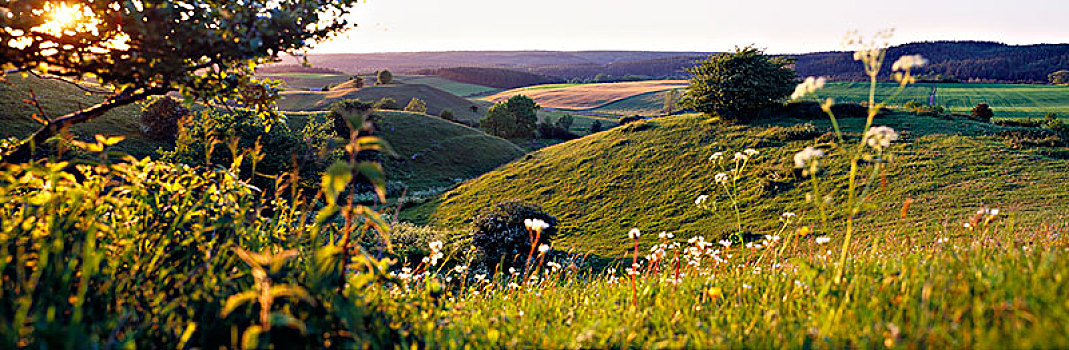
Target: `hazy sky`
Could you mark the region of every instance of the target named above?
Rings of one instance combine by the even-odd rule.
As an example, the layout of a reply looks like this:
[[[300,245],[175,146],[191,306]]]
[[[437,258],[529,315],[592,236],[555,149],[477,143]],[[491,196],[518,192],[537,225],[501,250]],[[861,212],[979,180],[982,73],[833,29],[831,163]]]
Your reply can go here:
[[[464,50],[629,50],[684,51],[723,51],[738,45],[755,44],[773,53],[796,53],[840,49],[841,38],[849,30],[858,29],[863,34],[890,27],[897,29],[892,44],[926,40],[968,39],[999,41],[1014,44],[1069,43],[1069,0],[905,0],[862,3],[848,0],[775,1],[763,0],[666,0],[644,1],[620,0],[551,0],[529,1],[499,0],[369,0],[354,7],[353,20],[360,26],[330,42],[320,44],[314,52],[386,52]]]

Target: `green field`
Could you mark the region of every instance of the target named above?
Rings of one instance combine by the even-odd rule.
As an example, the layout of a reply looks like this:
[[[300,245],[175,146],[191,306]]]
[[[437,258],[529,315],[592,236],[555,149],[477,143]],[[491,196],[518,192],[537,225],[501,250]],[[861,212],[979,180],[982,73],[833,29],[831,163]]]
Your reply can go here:
[[[628,248],[620,243],[620,236],[633,226],[651,232],[670,231],[681,237],[697,236],[722,237],[732,232],[731,223],[696,207],[692,202],[700,195],[714,189],[716,171],[706,159],[718,150],[730,154],[751,146],[762,152],[746,182],[746,189],[740,197],[746,229],[762,233],[776,230],[778,214],[788,210],[805,216],[808,207],[803,200],[808,189],[792,171],[791,155],[814,142],[813,137],[783,142],[790,129],[806,121],[785,119],[759,126],[721,126],[693,113],[637,123],[546,148],[464,184],[431,203],[405,213],[412,220],[448,227],[467,226],[479,211],[496,202],[511,199],[521,199],[541,206],[561,220],[560,248],[620,258]],[[878,118],[875,124],[892,126],[904,135],[902,143],[894,148],[894,160],[882,175],[887,188],[871,199],[871,206],[858,220],[871,229],[887,230],[896,227],[930,227],[949,224],[956,225],[982,206],[997,206],[1030,226],[1069,220],[1069,153],[1065,148],[1023,147],[995,134],[1016,129],[975,122],[897,114]],[[918,215],[902,220],[897,219],[898,209],[908,197]],[[840,122],[846,131],[858,132],[865,120],[845,119]],[[841,162],[827,167],[830,178],[843,178],[846,170]],[[832,130],[827,120],[812,121],[820,134]]]
[[[459,96],[467,96],[485,94],[500,90],[495,88],[458,82],[435,76],[411,75],[394,75],[394,81],[403,84],[421,84],[431,86]],[[261,78],[269,78],[284,81],[288,87],[298,90],[307,88],[316,89],[321,89],[325,86],[347,82],[351,76],[342,74],[296,73],[273,73],[260,75]],[[371,86],[375,84],[376,79],[375,75],[363,75],[366,86]]]
[[[399,82],[407,84],[422,84],[432,86],[458,96],[464,97],[476,95],[481,95],[490,93],[501,90],[496,88],[479,85],[458,82],[443,78],[434,76],[408,75],[394,76]]]
[[[909,86],[895,99],[887,100],[897,89],[897,83],[879,83],[876,91],[877,101],[884,101],[893,106],[900,106],[911,100],[915,100],[923,104],[928,104],[932,86],[936,86],[935,104],[946,107],[949,111],[968,114],[977,103],[988,103],[995,113],[995,118],[1042,118],[1047,112],[1053,112],[1063,117],[1069,116],[1069,86],[1010,84],[981,84],[977,83],[943,84],[932,84],[922,83]],[[821,100],[829,97],[835,98],[837,102],[860,102],[868,100],[869,90],[869,83],[831,82],[806,99]]]

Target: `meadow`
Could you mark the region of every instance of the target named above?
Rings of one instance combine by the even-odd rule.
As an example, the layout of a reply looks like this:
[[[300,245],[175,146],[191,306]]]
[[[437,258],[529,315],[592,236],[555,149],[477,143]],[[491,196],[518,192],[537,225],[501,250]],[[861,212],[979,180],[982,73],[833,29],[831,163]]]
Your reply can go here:
[[[995,118],[1025,118],[1040,119],[1047,113],[1055,113],[1061,116],[1069,116],[1069,86],[1015,84],[951,83],[921,83],[908,86],[905,90],[892,98],[898,85],[894,83],[878,83],[876,91],[877,100],[886,101],[887,105],[904,106],[910,99],[926,105],[930,104],[931,90],[935,88],[934,105],[944,106],[948,112],[967,114],[979,103],[987,103],[995,112]],[[856,82],[831,82],[809,99],[820,101],[829,97],[841,102],[861,102],[868,99],[869,84]]]

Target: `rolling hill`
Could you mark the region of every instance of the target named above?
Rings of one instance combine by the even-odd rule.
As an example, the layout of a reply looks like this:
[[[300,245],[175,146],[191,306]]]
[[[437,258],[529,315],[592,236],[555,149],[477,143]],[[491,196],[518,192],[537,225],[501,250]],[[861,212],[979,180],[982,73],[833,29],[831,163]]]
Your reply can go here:
[[[595,84],[568,84],[536,86],[514,89],[488,96],[484,100],[495,102],[506,100],[514,95],[523,94],[535,100],[540,106],[557,109],[580,110],[588,110],[638,95],[675,89],[684,89],[688,86],[688,82],[683,80],[664,80],[662,81],[647,81]]]
[[[479,114],[471,110],[471,106],[478,106],[480,110],[485,110],[481,105],[434,87],[421,84],[394,84],[370,86],[358,89],[352,88],[343,84],[329,91],[282,91],[282,98],[278,103],[280,109],[286,111],[321,111],[329,109],[330,105],[337,101],[347,99],[358,99],[368,102],[374,102],[387,97],[395,99],[402,108],[413,98],[419,98],[426,102],[428,114],[437,115],[444,109],[450,109],[459,120],[473,120],[479,118]]]
[[[519,160],[465,183],[434,201],[404,213],[408,219],[440,226],[465,227],[480,210],[502,200],[519,199],[539,205],[562,222],[557,247],[613,257],[626,255],[625,233],[633,227],[646,232],[670,231],[681,237],[703,235],[708,239],[732,233],[732,220],[722,219],[693,205],[698,195],[716,193],[714,175],[719,172],[707,159],[715,152],[731,153],[751,146],[762,152],[744,178],[740,205],[747,230],[758,234],[775,233],[779,214],[790,211],[811,219],[814,213],[804,199],[809,187],[793,175],[792,154],[820,139],[827,143],[830,135],[792,136],[804,121],[788,119],[751,126],[724,126],[693,114],[643,121],[538,150]],[[1069,217],[1069,151],[1064,147],[1029,147],[1013,140],[1015,129],[974,122],[896,114],[879,118],[875,124],[895,127],[904,137],[894,148],[895,159],[881,176],[881,191],[870,199],[858,222],[863,228],[919,234],[930,226],[959,225],[983,205],[1000,208],[1021,224],[1064,223]],[[840,153],[826,157],[826,179],[842,179],[846,171]],[[865,120],[847,119],[840,121],[845,131],[859,131]],[[911,215],[900,220],[902,202],[912,197]],[[813,121],[818,135],[831,129],[827,121]],[[656,235],[643,236],[644,247],[656,240]],[[838,181],[831,191],[843,191],[845,186]],[[831,222],[843,222],[840,214]]]

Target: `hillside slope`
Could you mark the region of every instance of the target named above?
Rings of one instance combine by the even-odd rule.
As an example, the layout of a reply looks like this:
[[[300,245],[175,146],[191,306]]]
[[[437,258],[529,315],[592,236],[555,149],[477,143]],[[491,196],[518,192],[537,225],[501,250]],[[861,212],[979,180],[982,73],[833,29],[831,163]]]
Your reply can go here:
[[[780,141],[787,127],[804,121],[786,120],[763,126],[723,126],[696,115],[681,115],[637,123],[545,148],[464,184],[433,202],[405,213],[410,220],[442,226],[465,226],[481,209],[500,201],[519,198],[539,205],[561,220],[560,249],[575,249],[607,256],[621,256],[627,252],[626,231],[636,227],[649,234],[667,230],[683,237],[702,235],[712,238],[730,234],[733,222],[697,208],[693,203],[700,194],[713,194],[716,170],[707,159],[718,150],[730,154],[751,146],[762,152],[745,178],[741,203],[745,229],[758,234],[775,233],[781,212],[790,211],[812,218],[812,209],[804,200],[809,185],[795,178],[791,157],[814,140]],[[1069,151],[1065,148],[1014,148],[1011,141],[993,135],[1009,129],[986,124],[901,115],[878,118],[876,125],[889,125],[900,131],[904,138],[894,148],[895,158],[883,175],[885,189],[872,199],[858,222],[864,227],[883,227],[887,230],[911,228],[907,233],[920,234],[926,225],[959,225],[981,206],[994,206],[1026,223],[1065,223],[1069,218]],[[830,155],[826,159],[828,176],[841,179],[845,171],[841,155]],[[904,220],[898,218],[904,199],[914,198],[910,215]],[[841,120],[846,131],[859,131],[864,120]],[[819,130],[831,130],[827,122],[813,122]],[[656,234],[643,237],[643,246],[656,240]]]
[[[359,89],[349,88],[343,84],[338,87],[329,91],[285,91],[281,93],[283,97],[278,103],[279,109],[286,111],[321,111],[326,110],[335,102],[346,99],[359,99],[366,102],[374,102],[387,97],[395,99],[402,109],[413,97],[425,100],[428,114],[437,115],[444,109],[451,109],[457,118],[463,120],[471,120],[480,118],[478,113],[472,112],[471,107],[479,104],[430,86],[421,84],[393,84],[363,87]]]
[[[530,97],[541,106],[550,108],[563,109],[584,110],[596,108],[618,101],[644,94],[675,89],[686,89],[689,83],[684,80],[656,80],[652,81],[626,82],[594,84],[570,84],[538,86],[514,89],[495,94],[483,99],[492,102],[499,102],[520,94]]]

